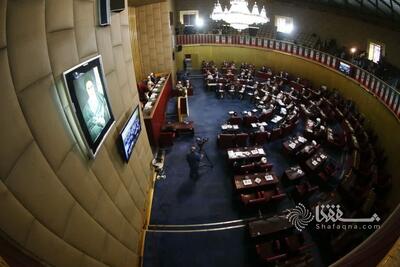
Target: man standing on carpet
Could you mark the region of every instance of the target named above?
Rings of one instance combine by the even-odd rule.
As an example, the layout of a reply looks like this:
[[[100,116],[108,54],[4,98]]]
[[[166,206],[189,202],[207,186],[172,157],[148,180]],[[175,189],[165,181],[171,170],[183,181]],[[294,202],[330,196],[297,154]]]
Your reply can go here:
[[[188,154],[186,155],[186,159],[189,165],[190,171],[190,178],[193,179],[198,179],[199,175],[199,165],[202,158],[202,155],[196,151],[196,146],[192,145],[190,150]]]

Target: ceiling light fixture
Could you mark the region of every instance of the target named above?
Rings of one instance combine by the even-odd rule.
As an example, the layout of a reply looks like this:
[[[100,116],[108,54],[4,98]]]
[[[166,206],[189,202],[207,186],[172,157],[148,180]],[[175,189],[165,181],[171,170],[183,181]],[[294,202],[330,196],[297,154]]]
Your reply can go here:
[[[248,2],[245,0],[231,0],[230,3],[231,6],[229,10],[226,6],[223,11],[219,0],[217,0],[217,4],[214,4],[214,8],[210,17],[216,21],[221,20],[225,21],[231,25],[234,28],[240,31],[246,29],[252,24],[262,24],[266,23],[270,21],[266,14],[266,10],[264,6],[262,8],[260,13],[259,10],[256,2],[255,2],[251,13],[248,7]]]

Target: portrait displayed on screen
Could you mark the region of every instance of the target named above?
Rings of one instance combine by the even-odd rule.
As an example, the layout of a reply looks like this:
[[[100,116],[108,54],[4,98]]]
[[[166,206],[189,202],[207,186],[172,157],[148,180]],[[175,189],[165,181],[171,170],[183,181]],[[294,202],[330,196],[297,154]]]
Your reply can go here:
[[[100,55],[64,73],[64,76],[72,104],[73,104],[78,123],[88,146],[94,156],[102,142],[106,134],[114,121],[107,95],[107,89],[106,91]]]
[[[137,106],[120,133],[120,137],[122,149],[123,154],[126,161],[128,161],[133,151],[133,149],[136,143],[140,133],[141,129],[141,125],[140,121],[139,110]]]
[[[341,62],[340,62],[339,66],[339,70],[343,73],[347,75],[350,75],[351,66],[348,64]]]
[[[81,76],[77,79],[73,81],[75,87],[80,88],[85,88],[77,91],[77,98],[80,106],[84,108],[82,110],[84,121],[89,131],[92,140],[97,140],[100,135],[106,124],[111,118],[110,114],[104,94],[104,89],[100,79],[98,67],[95,68],[86,73],[80,74]]]

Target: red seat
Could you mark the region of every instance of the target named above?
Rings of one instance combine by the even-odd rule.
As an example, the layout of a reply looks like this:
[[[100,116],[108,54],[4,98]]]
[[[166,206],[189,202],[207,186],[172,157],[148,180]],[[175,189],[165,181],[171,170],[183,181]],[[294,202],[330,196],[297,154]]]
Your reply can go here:
[[[293,129],[293,124],[283,124],[285,125],[281,126],[281,132],[282,136],[286,136],[290,134]]]
[[[247,206],[254,206],[268,203],[272,198],[273,192],[271,191],[260,191],[256,192],[248,194],[241,194],[240,196],[243,203]]]
[[[259,191],[252,193],[246,194],[242,194],[240,195],[241,199],[245,206],[256,206],[269,203],[269,202],[274,200],[277,201],[281,200],[286,197],[286,193],[285,193],[278,187],[277,186],[274,190],[266,191]]]
[[[312,186],[308,181],[303,183],[302,183],[295,186],[296,190],[294,193],[294,197],[296,201],[301,201],[306,198],[308,198],[311,194],[319,189],[319,187],[317,186]]]
[[[295,125],[299,117],[299,113],[295,113],[297,114],[293,114],[288,117],[287,121],[292,124]]]
[[[167,131],[169,132],[161,132],[159,138],[159,147],[163,147],[162,148],[171,146],[173,145],[173,141],[175,137],[175,133],[173,132]]]
[[[301,252],[303,252],[313,246],[311,245],[313,244],[305,244],[305,240],[303,234],[299,233],[298,234],[294,234],[286,237],[284,239],[284,246],[286,251],[290,254],[297,254]]]
[[[252,134],[251,133],[250,140],[251,144],[254,145],[261,145],[265,143],[268,139],[269,133],[267,132],[256,132]]]
[[[283,191],[282,190],[279,186],[277,186],[274,191],[274,193],[271,198],[273,200],[277,201],[281,200],[286,197],[286,193]]]
[[[242,118],[240,117],[232,117],[228,119],[228,124],[233,125],[241,125],[242,123]]]
[[[273,164],[269,163],[260,163],[262,164],[257,164],[255,170],[255,172],[268,172],[272,170],[273,166]]]
[[[245,147],[247,146],[248,134],[246,133],[240,133],[242,134],[237,134],[235,138],[235,143],[237,147]]]
[[[246,127],[250,128],[252,123],[257,123],[258,121],[257,117],[255,116],[245,116],[243,119],[243,125]]]
[[[261,259],[265,262],[270,263],[285,259],[288,255],[286,253],[282,252],[280,242],[279,240],[273,240],[275,241],[270,241],[266,243],[258,244],[256,245],[256,249],[257,253]]]
[[[233,134],[221,134],[219,135],[218,136],[217,143],[219,148],[224,149],[231,148],[235,147],[235,135]]]
[[[272,140],[270,141],[275,140],[281,137],[281,128],[277,127],[279,128],[274,128],[271,133],[269,139]]]
[[[262,113],[259,117],[259,119],[258,117],[259,122],[266,122],[271,118],[273,114],[273,110],[271,108],[269,111],[268,109],[266,113]]]
[[[334,174],[336,170],[336,166],[331,162],[327,163],[324,168],[318,175],[319,177],[322,181],[327,182]]]
[[[250,164],[241,165],[237,170],[236,173],[240,174],[244,174],[255,173],[256,171],[256,165],[254,163],[250,163]]]

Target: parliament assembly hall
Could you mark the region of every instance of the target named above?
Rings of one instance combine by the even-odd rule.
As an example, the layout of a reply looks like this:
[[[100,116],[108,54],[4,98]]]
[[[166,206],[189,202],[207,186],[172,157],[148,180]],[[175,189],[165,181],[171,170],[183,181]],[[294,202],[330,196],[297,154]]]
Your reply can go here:
[[[400,0],[37,0],[0,0],[0,143],[0,267],[263,267],[400,267]]]

